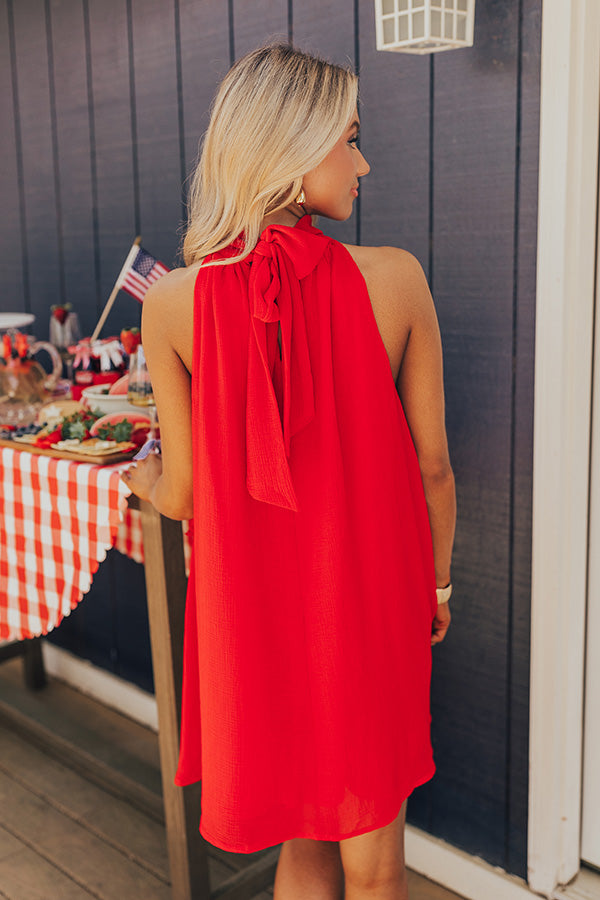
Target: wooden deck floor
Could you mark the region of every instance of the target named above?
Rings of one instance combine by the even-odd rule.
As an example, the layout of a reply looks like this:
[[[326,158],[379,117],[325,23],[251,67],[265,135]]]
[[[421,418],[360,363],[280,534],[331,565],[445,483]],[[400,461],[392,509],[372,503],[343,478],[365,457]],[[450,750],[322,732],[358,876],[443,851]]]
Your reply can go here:
[[[170,896],[168,864],[160,795],[160,777],[156,734],[55,680],[41,692],[33,693],[24,689],[19,659],[0,666],[0,897],[10,900],[117,900],[167,900]],[[267,851],[255,854],[230,854],[209,845],[209,863],[212,890]],[[410,900],[461,900],[456,896],[410,871]],[[66,765],[61,756],[68,744],[78,746],[77,760]],[[256,894],[257,900],[273,900],[272,884]],[[111,775],[109,788],[98,775],[103,766]],[[43,737],[50,732],[54,736],[49,745]]]

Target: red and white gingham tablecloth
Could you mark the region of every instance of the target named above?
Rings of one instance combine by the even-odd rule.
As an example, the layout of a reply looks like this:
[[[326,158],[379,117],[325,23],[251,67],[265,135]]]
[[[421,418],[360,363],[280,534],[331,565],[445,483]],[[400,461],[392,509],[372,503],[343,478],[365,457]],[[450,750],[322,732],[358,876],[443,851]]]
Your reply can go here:
[[[74,608],[91,585],[93,576],[116,539],[119,523],[126,509],[129,490],[119,477],[122,465],[104,467],[38,455],[3,447],[0,451],[0,640],[12,640],[32,637],[49,632]]]
[[[127,507],[118,528],[114,548],[125,555],[139,563],[144,563],[144,552],[140,511]],[[186,575],[189,575],[191,554],[191,546],[188,533],[189,521],[183,520],[182,527],[184,540],[183,545]]]
[[[127,463],[110,466],[100,466],[42,456],[9,448],[0,448],[0,640],[19,640],[45,634],[54,628],[78,603],[91,586],[93,577],[111,546],[139,563],[145,562],[140,511],[128,508],[127,499],[130,491],[118,476]],[[189,573],[190,544],[184,540],[186,569]],[[183,522],[183,531],[187,532],[188,522]]]

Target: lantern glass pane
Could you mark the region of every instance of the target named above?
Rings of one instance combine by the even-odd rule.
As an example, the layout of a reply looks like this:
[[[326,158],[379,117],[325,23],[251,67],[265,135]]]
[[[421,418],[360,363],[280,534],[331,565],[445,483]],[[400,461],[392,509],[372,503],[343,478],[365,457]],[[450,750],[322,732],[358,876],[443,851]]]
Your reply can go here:
[[[456,36],[458,40],[465,41],[466,39],[466,27],[467,17],[459,15],[457,21],[457,31]]]
[[[442,38],[442,22],[441,11],[432,8],[431,13],[431,38]]]
[[[446,10],[453,10],[455,6],[455,4],[454,0],[445,0],[445,6]]]
[[[418,11],[413,14],[412,25],[413,23],[413,39],[419,39],[425,37],[425,16],[424,11]]]
[[[392,44],[396,42],[395,29],[395,19],[393,18],[383,19],[383,39],[385,44]]]
[[[458,10],[466,12],[468,8],[468,0],[457,0],[457,6]]]
[[[409,0],[397,0],[397,7],[399,11],[403,11],[408,10],[409,4]]]
[[[446,38],[453,38],[454,14],[446,12],[444,15],[444,34]]]
[[[442,9],[443,5],[443,0],[432,0],[431,5],[431,9],[435,9],[438,10]]]
[[[394,0],[382,0],[382,14],[384,15],[393,14],[395,11],[395,7]]]
[[[408,14],[405,14],[398,17],[398,41],[404,41],[409,39],[409,29]]]

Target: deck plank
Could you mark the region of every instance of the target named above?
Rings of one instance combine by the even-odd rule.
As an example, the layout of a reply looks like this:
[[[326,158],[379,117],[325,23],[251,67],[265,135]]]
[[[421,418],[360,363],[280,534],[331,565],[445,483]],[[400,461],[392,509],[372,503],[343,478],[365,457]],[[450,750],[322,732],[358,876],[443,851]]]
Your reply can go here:
[[[465,900],[458,895],[420,875],[410,870],[407,870],[410,900]]]
[[[133,859],[143,864],[158,877],[168,882],[169,873],[164,828],[128,804],[112,796],[18,737],[0,728],[0,770],[41,799]]]
[[[0,826],[0,897],[10,900],[47,900],[51,897],[63,900],[92,900],[94,896],[20,840]]]
[[[50,679],[46,688],[35,692],[28,690],[24,684],[21,660],[11,660],[2,664],[0,683],[0,700],[21,712],[31,720],[50,729],[60,737],[83,749],[160,796],[161,792],[161,778],[157,734],[150,729],[133,722],[125,716],[105,706],[56,679]]]
[[[112,900],[116,897],[143,897],[154,900],[170,900],[169,884],[158,878],[145,867],[114,848],[82,825],[17,783],[4,773],[0,771],[0,824],[13,835],[36,850],[42,857],[68,875],[84,884],[98,899]]]
[[[135,862],[166,883],[170,880],[164,827],[128,803],[115,797],[66,767],[20,736],[13,734],[0,724],[0,772],[27,791],[41,803],[70,819],[74,828],[80,828],[85,842],[85,834],[92,834],[107,846]],[[213,847],[209,847],[209,869],[212,886],[220,884],[249,862],[249,858],[241,854],[227,854]],[[86,872],[80,871],[78,860],[72,859],[73,873],[79,880],[87,878]],[[0,804],[19,804],[19,796],[14,794],[8,800],[4,799],[0,790]],[[4,885],[3,846],[0,842],[0,885]],[[261,892],[256,900],[270,900],[273,892]],[[47,861],[40,855],[41,876],[45,877]],[[22,900],[18,892],[14,894],[15,900]],[[28,842],[32,834],[26,829]],[[252,854],[252,858],[258,858],[261,854]],[[110,867],[111,861],[107,858],[106,866]],[[4,815],[0,811],[0,822]]]

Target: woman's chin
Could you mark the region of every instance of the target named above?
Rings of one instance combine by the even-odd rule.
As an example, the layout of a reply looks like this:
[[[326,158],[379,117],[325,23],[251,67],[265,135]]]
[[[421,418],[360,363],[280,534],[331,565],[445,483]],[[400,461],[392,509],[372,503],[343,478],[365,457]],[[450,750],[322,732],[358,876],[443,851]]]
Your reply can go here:
[[[308,214],[315,216],[319,216],[336,221],[346,221],[352,214],[354,208],[353,198],[347,203],[343,204],[341,203],[334,206],[323,207],[321,208],[305,207]]]
[[[340,209],[333,211],[333,210],[326,213],[324,212],[319,214],[335,221],[344,221],[348,220],[351,216],[353,212],[353,208],[351,205],[350,208],[344,209],[345,210]]]

